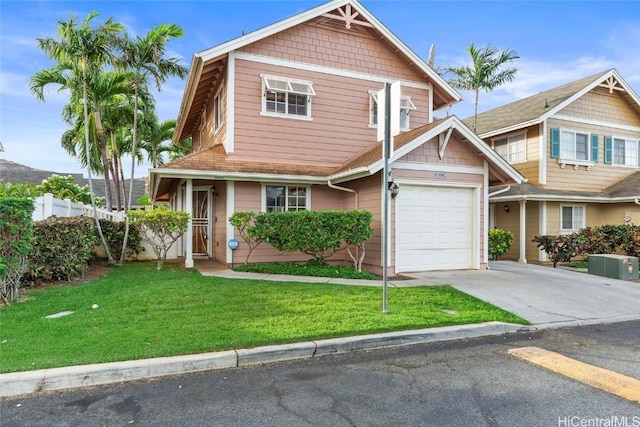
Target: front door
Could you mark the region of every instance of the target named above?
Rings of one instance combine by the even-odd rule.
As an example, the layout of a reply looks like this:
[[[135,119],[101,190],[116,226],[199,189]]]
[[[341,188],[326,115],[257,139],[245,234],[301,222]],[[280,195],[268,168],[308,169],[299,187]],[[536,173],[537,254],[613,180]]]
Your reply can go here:
[[[209,216],[210,191],[208,190],[193,190],[193,209],[192,216],[193,238],[193,244],[192,248],[194,256],[209,256],[209,241],[210,237]]]

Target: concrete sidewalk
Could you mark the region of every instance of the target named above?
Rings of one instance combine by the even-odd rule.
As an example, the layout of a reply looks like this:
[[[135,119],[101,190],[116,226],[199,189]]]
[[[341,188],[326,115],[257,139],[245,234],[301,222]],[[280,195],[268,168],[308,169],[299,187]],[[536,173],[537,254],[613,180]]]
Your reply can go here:
[[[640,319],[640,284],[547,267],[509,262],[493,262],[489,271],[456,271],[415,273],[413,279],[389,281],[389,287],[422,286],[440,284],[449,284],[460,290],[518,315],[534,323],[530,327],[497,322],[368,335],[202,354],[50,369],[0,375],[0,397],[5,397],[72,388],[121,382],[207,370],[220,369],[296,359],[302,359],[343,352],[460,339],[587,324],[607,323]],[[217,270],[202,273],[210,276],[265,280],[367,286],[383,286],[381,281],[238,273],[228,270]]]

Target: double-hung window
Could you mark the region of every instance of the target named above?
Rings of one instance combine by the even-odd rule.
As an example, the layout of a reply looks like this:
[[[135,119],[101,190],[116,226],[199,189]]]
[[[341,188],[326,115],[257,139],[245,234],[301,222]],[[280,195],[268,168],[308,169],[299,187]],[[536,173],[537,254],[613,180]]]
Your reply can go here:
[[[614,164],[630,166],[638,166],[638,140],[618,138],[613,138],[613,162]]]
[[[410,130],[410,111],[417,109],[409,96],[401,96],[400,107],[400,130]],[[379,118],[378,117],[377,92],[373,91],[369,91],[370,101],[370,106],[369,125],[373,127],[377,126]]]
[[[278,116],[302,119],[311,119],[311,100],[315,93],[312,82],[308,81],[266,75],[262,75],[263,87],[263,101],[262,114],[267,115]]]
[[[497,153],[510,163],[520,163],[526,161],[526,133],[521,133],[519,134],[493,140],[493,147]]]
[[[582,160],[589,161],[589,135],[585,133],[573,132],[574,131],[561,130],[560,135],[560,158],[570,160]]]
[[[566,234],[573,233],[585,227],[585,206],[581,205],[560,205],[561,216],[560,220],[561,226],[561,233]]]
[[[264,212],[273,212],[294,211],[307,210],[309,205],[309,190],[307,186],[287,185],[270,185],[264,185]]]

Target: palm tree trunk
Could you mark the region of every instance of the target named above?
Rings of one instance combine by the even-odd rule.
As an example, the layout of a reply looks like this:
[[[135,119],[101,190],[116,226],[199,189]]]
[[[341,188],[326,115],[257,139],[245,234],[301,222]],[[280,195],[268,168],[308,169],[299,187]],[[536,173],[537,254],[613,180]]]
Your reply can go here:
[[[107,244],[98,218],[93,185],[90,160],[87,164],[88,180],[91,202],[94,215],[94,219],[101,243],[105,251],[109,263],[113,263],[114,261]],[[88,97],[87,88],[86,63],[87,64],[86,58],[82,58],[83,67],[82,70],[83,75],[82,79],[83,87],[83,97],[84,101],[83,104],[85,124],[85,148],[87,153],[90,153],[89,130],[89,117],[87,101]]]
[[[98,141],[101,160],[103,171],[104,183],[105,187],[106,209],[110,211],[112,210],[113,199],[112,195],[111,186],[109,175],[109,163],[107,153],[107,148],[104,128],[102,124],[101,115],[99,109],[95,108],[93,112],[98,136]]]
[[[478,111],[479,91],[479,89],[476,89],[475,92],[474,112],[473,130],[475,134],[476,131],[477,119]]]
[[[115,145],[115,135],[112,131],[110,134],[111,146],[110,151],[111,153],[110,172],[113,178],[115,195],[116,197],[116,207],[118,211],[122,210],[122,202],[120,190],[120,181],[118,173],[118,156],[114,154],[113,148]]]

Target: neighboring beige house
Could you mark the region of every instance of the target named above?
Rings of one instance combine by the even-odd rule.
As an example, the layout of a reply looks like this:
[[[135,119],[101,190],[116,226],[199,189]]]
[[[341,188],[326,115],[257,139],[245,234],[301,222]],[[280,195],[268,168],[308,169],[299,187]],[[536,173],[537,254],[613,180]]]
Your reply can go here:
[[[477,134],[520,172],[528,180],[524,184],[490,188],[490,226],[512,231],[515,235],[513,248],[502,258],[515,260],[541,262],[547,261],[546,254],[538,249],[532,239],[537,235],[553,235],[568,234],[585,227],[607,224],[640,223],[640,162],[639,151],[640,129],[640,99],[614,68],[480,114],[477,119]]]
[[[192,268],[194,257],[210,257],[225,263],[243,259],[248,249],[227,219],[236,211],[262,212],[310,209],[366,209],[372,212],[374,233],[366,248],[365,269],[381,274],[384,249],[389,250],[389,274],[432,269],[481,269],[487,266],[488,190],[490,185],[521,183],[524,178],[455,116],[434,121],[434,113],[460,100],[459,94],[357,1],[335,0],[194,55],[173,139],[177,142],[192,136],[193,153],[150,172],[150,191],[152,199],[170,201],[172,207],[193,213],[192,226],[181,243],[179,252],[185,256],[185,265]],[[397,110],[402,133],[395,138],[395,148],[391,160],[392,178],[383,177],[382,143],[377,142],[377,93],[388,83],[400,81],[402,97]],[[391,179],[400,186],[400,193],[391,203],[390,237],[387,248],[382,248],[383,189]],[[301,254],[281,253],[264,243],[251,254],[251,262],[304,261],[309,258]],[[347,263],[350,258],[341,251],[330,260]],[[234,254],[227,246],[231,238],[241,241]]]

